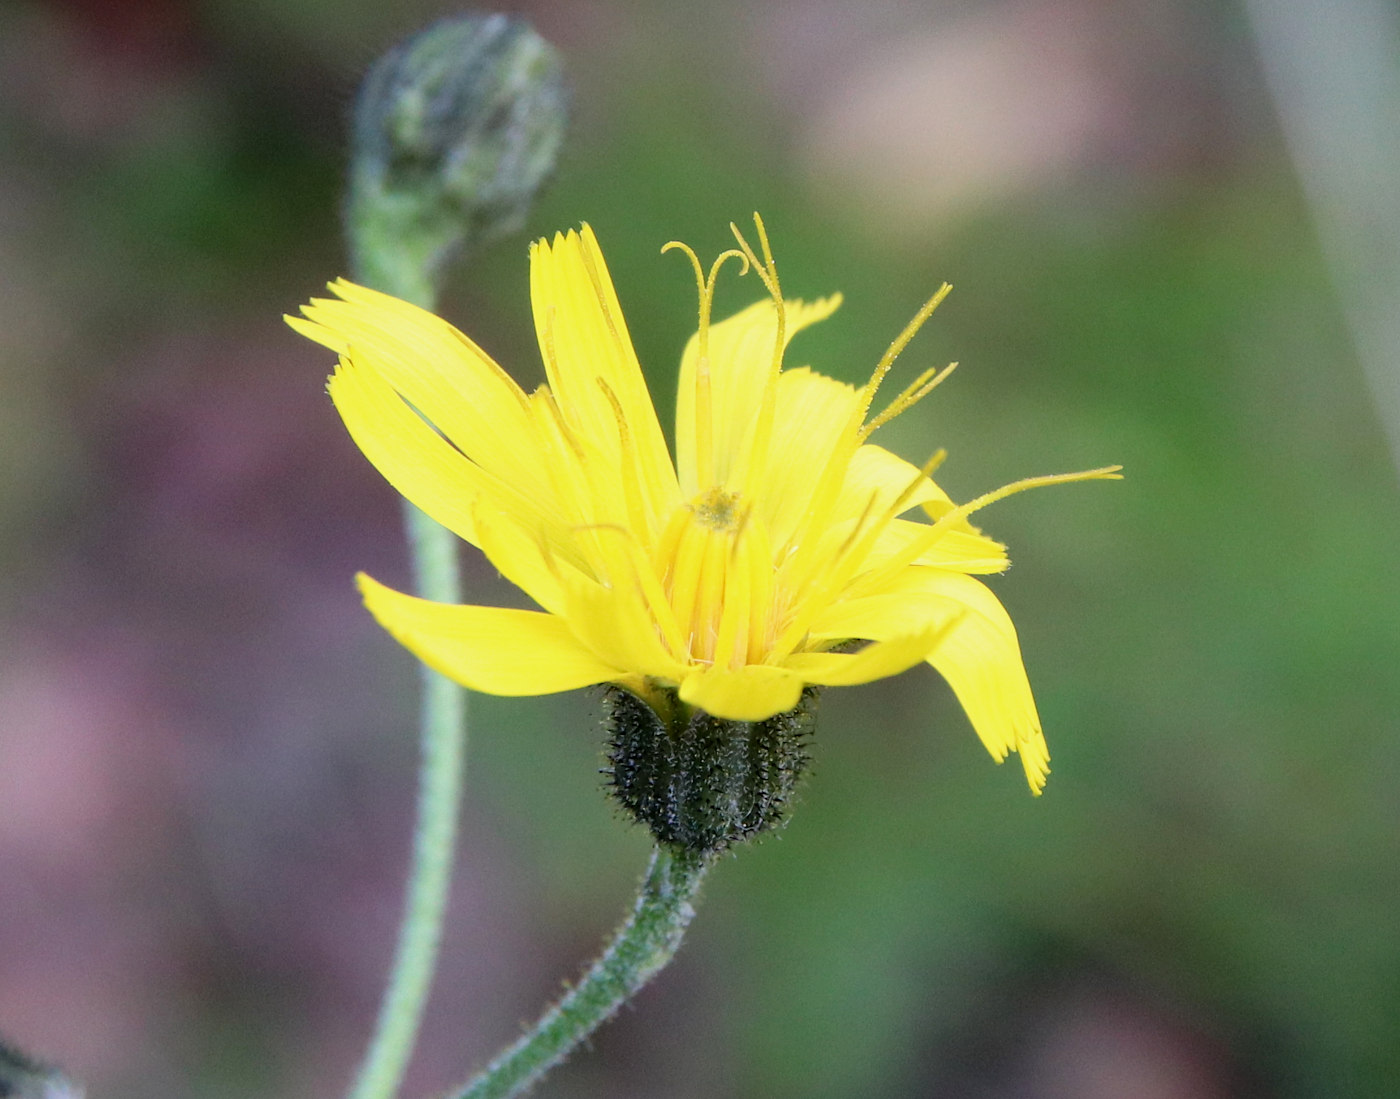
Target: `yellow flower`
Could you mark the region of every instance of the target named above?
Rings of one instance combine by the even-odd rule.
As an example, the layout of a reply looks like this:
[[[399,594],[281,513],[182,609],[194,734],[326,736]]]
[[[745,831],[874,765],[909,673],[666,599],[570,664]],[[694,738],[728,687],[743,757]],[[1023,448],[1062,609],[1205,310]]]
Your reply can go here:
[[[700,325],[681,358],[673,463],[596,239],[588,226],[531,247],[531,303],[548,382],[528,395],[472,341],[429,311],[340,279],[330,287],[340,300],[315,299],[291,325],[341,356],[328,390],[356,444],[399,492],[480,551],[542,610],[430,603],[359,577],[367,607],[387,630],[426,663],[472,689],[500,695],[538,695],[612,681],[661,707],[669,696],[723,719],[756,722],[797,706],[804,685],[852,685],[890,676],[926,660],[949,681],[983,743],[997,760],[1019,751],[1032,789],[1038,792],[1048,772],[1048,754],[1011,620],[992,592],[969,574],[997,573],[1008,565],[1003,546],[979,533],[966,516],[994,499],[1034,485],[1113,475],[1116,468],[1022,481],[957,507],[929,476],[942,454],[920,468],[867,441],[873,430],[919,400],[952,369],[924,373],[882,412],[871,417],[872,399],[895,357],[950,289],[945,285],[891,346],[866,385],[855,388],[804,368],[781,369],[785,346],[798,331],[832,314],[841,300],[784,301],[761,220],[756,253],[735,228],[741,250],[722,253],[707,273],[688,247],[700,292]],[[713,325],[710,308],[718,270],[731,258],[758,271],[769,297]]]

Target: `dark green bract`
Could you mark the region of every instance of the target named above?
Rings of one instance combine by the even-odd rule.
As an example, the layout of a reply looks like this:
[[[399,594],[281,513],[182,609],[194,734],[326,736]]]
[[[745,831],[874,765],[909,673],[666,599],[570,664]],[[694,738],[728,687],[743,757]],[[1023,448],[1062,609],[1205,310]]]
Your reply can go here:
[[[616,798],[635,819],[647,826],[658,842],[712,855],[781,824],[788,813],[794,791],[810,760],[805,747],[814,729],[817,691],[808,687],[796,708],[758,722],[724,720],[691,708],[674,699],[664,720],[651,705],[621,687],[609,686],[604,697],[605,725],[609,734],[608,766],[605,770]]]

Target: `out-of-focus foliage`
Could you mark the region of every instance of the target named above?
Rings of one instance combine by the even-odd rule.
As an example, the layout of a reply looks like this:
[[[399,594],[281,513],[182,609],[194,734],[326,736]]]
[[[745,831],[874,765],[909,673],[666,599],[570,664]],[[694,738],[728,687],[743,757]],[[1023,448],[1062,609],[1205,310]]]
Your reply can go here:
[[[981,516],[1017,562],[994,586],[1017,619],[1055,762],[1046,796],[1032,800],[1014,769],[994,769],[933,673],[829,696],[818,729],[815,770],[788,829],[718,867],[681,959],[541,1094],[682,1097],[1391,1095],[1399,1088],[1400,738],[1400,500],[1389,460],[1238,24],[1210,7],[1044,0],[1007,5],[718,4],[693,9],[619,2],[530,5],[535,25],[566,53],[579,118],[531,233],[591,221],[601,239],[664,418],[694,311],[690,272],[659,246],[678,237],[711,254],[755,207],[764,213],[789,294],[846,293],[841,312],[794,343],[793,359],[855,381],[943,277],[956,288],[898,370],[959,359],[959,372],[882,440],[916,462],[946,445],[943,480],[960,499],[1020,475],[1123,462],[1128,480],[1018,496]],[[153,1095],[338,1094],[357,1059],[389,956],[409,827],[414,762],[411,664],[356,605],[352,571],[403,578],[395,499],[344,437],[322,392],[326,363],[278,318],[342,269],[336,223],[345,119],[356,74],[392,38],[438,13],[430,4],[390,19],[381,5],[132,2],[11,5],[0,17],[0,925],[0,1030],[112,1099]],[[511,1037],[620,916],[647,845],[603,800],[595,698],[476,701],[464,846],[444,969],[409,1093],[439,1090]],[[457,278],[444,310],[528,384],[538,382],[521,239],[494,247]],[[515,598],[469,555],[474,599]],[[728,308],[762,295],[755,284],[728,289]]]

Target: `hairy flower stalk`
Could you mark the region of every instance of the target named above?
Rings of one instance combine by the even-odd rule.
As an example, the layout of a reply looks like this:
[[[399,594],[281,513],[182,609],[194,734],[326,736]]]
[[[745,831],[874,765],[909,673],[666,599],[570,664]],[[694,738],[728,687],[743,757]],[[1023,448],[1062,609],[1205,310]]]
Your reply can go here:
[[[524,1093],[652,978],[673,957],[694,914],[693,902],[712,859],[696,851],[657,845],[631,914],[618,930],[600,957],[540,1020],[463,1087],[450,1093],[450,1099],[504,1099]]]
[[[763,224],[755,217],[757,249],[735,228],[737,244],[706,269],[685,245],[699,288],[699,326],[681,358],[674,462],[667,449],[598,242],[587,226],[532,246],[531,301],[548,383],[527,394],[469,338],[425,310],[341,280],[289,323],[341,357],[328,389],[354,440],[385,477],[424,511],[477,547],[542,609],[526,610],[429,602],[359,577],[367,606],[385,628],[432,667],[476,690],[528,696],[611,682],[649,703],[664,720],[676,706],[736,722],[759,722],[794,709],[808,686],[844,686],[880,679],[927,661],[949,681],[983,743],[998,761],[1018,751],[1033,792],[1045,784],[1049,757],[1010,617],[977,576],[1006,568],[1006,549],[970,524],[972,512],[1026,487],[1117,476],[1118,467],[1022,480],[958,506],[932,480],[941,451],[919,467],[868,441],[874,431],[927,395],[952,369],[925,371],[877,413],[873,402],[896,358],[950,288],[943,286],[890,346],[865,385],[855,388],[802,367],[784,369],[784,352],[793,335],[835,311],[839,295],[809,303],[784,299]],[[710,318],[716,278],[729,261],[758,274],[768,297],[720,323]]]

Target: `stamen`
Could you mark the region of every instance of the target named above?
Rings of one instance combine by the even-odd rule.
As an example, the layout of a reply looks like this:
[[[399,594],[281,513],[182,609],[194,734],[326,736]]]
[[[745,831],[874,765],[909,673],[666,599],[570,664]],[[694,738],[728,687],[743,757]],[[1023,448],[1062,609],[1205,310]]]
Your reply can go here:
[[[860,394],[860,399],[853,409],[845,438],[827,458],[802,527],[795,533],[792,542],[796,545],[798,557],[810,560],[809,546],[815,541],[806,533],[824,528],[839,495],[853,452],[874,429],[905,410],[929,391],[953,369],[955,363],[930,380],[926,374],[916,381],[912,394],[908,389],[868,426],[864,422],[876,392],[896,359],[924,323],[952,289],[951,284],[944,283],[889,346]]]
[[[557,428],[560,436],[581,464],[585,459],[582,442],[567,422],[552,392],[547,385],[540,385],[534,393],[539,397],[550,415],[550,419]]]
[[[893,400],[883,411],[865,424],[861,431],[861,440],[866,439],[877,429],[895,418],[915,405],[946,379],[956,368],[958,364],[955,361],[940,371],[935,368],[930,368],[922,374]]]
[[[714,482],[714,436],[712,387],[709,365],[708,340],[714,291],[719,271],[729,258],[738,258],[743,265],[741,275],[749,269],[750,259],[742,252],[732,249],[720,253],[713,262],[707,278],[694,250],[682,242],[673,241],[662,247],[663,254],[674,248],[683,251],[691,261],[696,276],[699,299],[699,320],[697,332],[697,359],[695,373],[696,467],[699,484],[708,485]]]
[[[880,535],[901,512],[907,509],[910,500],[922,484],[946,459],[946,450],[940,449],[929,458],[901,492],[880,514],[874,522],[867,523],[878,500],[878,490],[873,490],[859,518],[832,558],[834,564],[821,578],[820,584],[804,599],[803,610],[784,632],[774,649],[785,655],[802,640],[816,614],[827,605],[849,582],[868,557]]]
[[[688,257],[692,265],[696,279],[698,297],[703,299],[705,292],[705,275],[697,253],[687,244],[677,240],[673,240],[666,243],[661,249],[661,255],[673,250],[679,250]]]
[[[838,439],[836,445],[827,456],[806,510],[784,547],[785,568],[790,569],[796,574],[805,577],[815,571],[815,557],[823,532],[827,529],[839,499],[855,451],[859,444],[858,423],[851,423]]]
[[[754,492],[767,476],[767,459],[776,407],[776,386],[787,341],[786,305],[766,229],[760,215],[755,211],[753,218],[763,257],[762,261],[734,223],[730,223],[731,231],[768,290],[775,307],[775,339],[763,396],[749,446],[745,487]]]
[[[448,325],[448,334],[466,347],[478,365],[483,366],[501,382],[506,384],[502,387],[514,395],[523,408],[528,408],[528,399],[523,391],[513,378],[476,344],[456,328]]]
[[[867,411],[879,386],[899,355],[938,306],[946,297],[952,288],[951,284],[944,282],[940,288],[921,308],[889,346],[877,365],[863,391],[862,418]]]
[[[707,532],[702,535],[703,547],[693,620],[694,629],[697,639],[697,647],[692,649],[692,655],[699,660],[713,663],[727,590],[726,567],[729,551],[729,540],[723,536]]]
[[[584,472],[586,457],[583,442],[568,424],[548,385],[540,385],[532,396],[534,420],[538,425],[542,442],[548,442],[554,455],[553,460],[542,463],[545,475],[554,491],[554,499],[583,506],[590,498]],[[593,515],[577,511],[569,519],[592,520]]]
[[[907,404],[901,404],[902,395],[886,411],[868,426],[863,423],[875,393],[896,359],[924,323],[952,289],[951,284],[944,283],[919,311],[887,349],[860,394],[861,399],[853,410],[847,438],[828,457],[802,528],[794,536],[798,557],[810,560],[808,548],[814,540],[806,532],[823,529],[830,511],[834,507],[853,452],[876,427],[898,414],[927,392],[953,369],[953,364],[929,382],[917,381],[915,387],[927,387]]]
[[[687,649],[674,609],[655,570],[647,559],[644,547],[633,532],[615,524],[600,524],[590,529],[599,533],[615,533],[621,536],[628,558],[629,572],[635,584],[663,642],[678,659],[686,659]]]
[[[747,656],[747,641],[752,602],[751,577],[748,569],[740,567],[741,541],[748,526],[751,509],[746,507],[738,518],[737,526],[729,542],[729,551],[724,565],[721,586],[723,594],[712,662],[717,666],[727,664],[736,669],[742,666]]]
[[[933,546],[953,524],[980,509],[1007,497],[1026,490],[1046,486],[1102,479],[1121,479],[1121,464],[1092,470],[1066,474],[1040,476],[1018,480],[949,510],[917,537],[862,581],[877,585],[887,581]]]
[[[943,447],[934,452],[892,504],[888,510],[888,518],[892,519],[906,509],[911,498],[924,481],[929,478],[943,463],[947,457],[947,451]]]
[[[555,320],[557,313],[557,307],[551,302],[546,312],[541,349],[547,376],[552,379],[556,379],[560,377],[555,346]]]
[[[770,374],[776,374],[780,370],[783,351],[786,345],[786,315],[785,300],[782,293],[775,262],[763,222],[756,211],[753,216],[763,255],[761,262],[736,225],[731,222],[730,227],[748,262],[753,265],[773,299],[776,311],[776,332],[774,352],[770,366]]]
[[[764,259],[760,261],[752,248],[734,223],[730,222],[730,228],[744,253],[755,268],[771,295],[779,302],[783,299],[777,275],[776,268],[764,225],[759,214],[755,212],[753,216]]]
[[[689,506],[697,521],[703,526],[715,532],[734,532],[749,512],[736,513],[736,506],[741,498],[739,493],[726,492],[713,486]]]
[[[599,305],[615,343],[615,349],[625,354],[628,343],[620,337],[624,325],[614,308],[615,296],[608,293],[605,272],[601,265],[602,258],[590,228],[585,224],[584,231],[580,236],[579,254]]]
[[[866,503],[856,521],[833,556],[835,560],[844,561],[850,556],[853,548],[862,537],[866,522],[870,517],[879,497],[879,489],[872,489]]]
[[[604,377],[598,376],[596,380],[612,408],[618,428],[622,474],[622,483],[625,505],[632,527],[640,538],[650,538],[650,524],[642,497],[638,457],[620,400]]]
[[[843,566],[829,575],[822,589],[825,593],[844,584],[851,574],[866,558],[879,534],[902,512],[908,508],[910,500],[921,485],[946,460],[947,452],[940,448],[924,464],[906,486],[883,511],[877,520],[867,525],[871,512],[879,497],[878,489],[872,490],[870,498],[854,528],[842,545],[836,556]]]
[[[685,642],[680,652],[693,656],[698,648],[696,635],[697,605],[703,567],[705,540],[693,527],[693,515],[687,506],[676,510],[680,525],[674,554],[669,561],[665,581],[666,591]]]

